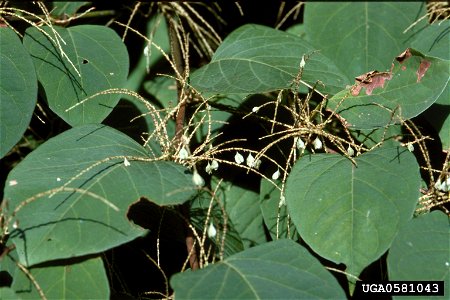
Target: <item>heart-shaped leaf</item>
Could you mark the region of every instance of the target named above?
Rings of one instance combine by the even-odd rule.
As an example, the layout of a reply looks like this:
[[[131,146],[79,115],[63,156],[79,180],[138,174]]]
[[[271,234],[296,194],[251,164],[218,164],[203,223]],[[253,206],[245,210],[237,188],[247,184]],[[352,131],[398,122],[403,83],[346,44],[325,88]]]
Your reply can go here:
[[[254,247],[229,257],[223,261],[194,272],[189,271],[172,276],[170,283],[174,290],[177,299],[301,299],[345,299],[345,293],[336,280],[308,251],[291,240],[283,239]]]
[[[296,163],[289,176],[286,185],[286,200],[291,217],[301,236],[310,247],[321,256],[336,263],[344,263],[348,267],[345,271],[357,277],[365,267],[378,258],[389,248],[400,226],[406,223],[412,216],[419,196],[420,178],[418,165],[413,155],[405,148],[380,148],[364,154],[356,158],[356,166],[345,157],[335,154],[318,154],[304,157]]]
[[[450,235],[449,218],[443,213],[439,211],[435,211],[424,215],[420,216],[409,221],[398,233],[390,249],[387,261],[390,280],[407,281],[445,281],[445,295],[450,295]]]
[[[321,91],[333,94],[349,83],[347,77],[341,73],[331,61],[320,53],[313,53],[315,48],[298,36],[264,26],[248,24],[241,27],[230,34],[218,48],[209,64],[193,72],[191,76],[191,84],[197,89],[203,92],[230,93],[260,93],[285,88],[289,88],[300,70],[299,66],[303,55],[310,55],[305,65],[301,79],[310,86],[314,85],[319,79],[326,87],[320,85],[316,88]]]
[[[38,79],[44,89],[46,98],[51,109],[59,116],[72,126],[90,123],[98,123],[102,122],[122,97],[118,94],[110,94],[96,95],[101,92],[113,88],[121,88],[125,86],[128,73],[129,61],[127,50],[120,38],[113,30],[105,26],[89,25],[80,25],[75,27],[63,28],[54,26],[55,34],[50,27],[40,27],[48,35],[45,35],[34,27],[27,28],[23,43],[30,53],[37,71]]]
[[[65,132],[47,141],[25,158],[8,176],[5,197],[9,203],[10,210],[19,209],[15,218],[19,227],[11,233],[21,263],[29,266],[44,261],[99,252],[129,241],[145,232],[132,223],[127,218],[127,211],[130,205],[142,196],[159,205],[169,205],[180,204],[188,200],[195,192],[191,176],[184,167],[171,162],[154,160],[145,149],[130,138],[116,130],[103,125],[84,125]]]
[[[24,48],[17,34],[11,28],[0,28],[0,158],[4,156],[20,139],[27,128],[31,119],[37,98],[37,79],[33,64],[29,54]]]
[[[328,108],[340,114],[352,127],[360,129],[370,129],[384,126],[394,122],[398,122],[400,118],[407,119],[417,116],[433,104],[443,92],[450,80],[450,61],[424,55],[412,49],[408,48],[395,59],[390,70],[385,72],[372,71],[361,75],[356,78],[354,85],[335,95],[329,100]]]
[[[402,32],[416,20],[417,16],[421,16],[426,13],[424,4],[419,2],[335,2],[329,3],[312,2],[305,6],[305,15],[306,33],[310,42],[324,55],[333,60],[338,68],[350,79],[371,70],[384,70],[395,56],[410,45],[405,43],[414,36],[416,30],[409,30],[406,34]]]

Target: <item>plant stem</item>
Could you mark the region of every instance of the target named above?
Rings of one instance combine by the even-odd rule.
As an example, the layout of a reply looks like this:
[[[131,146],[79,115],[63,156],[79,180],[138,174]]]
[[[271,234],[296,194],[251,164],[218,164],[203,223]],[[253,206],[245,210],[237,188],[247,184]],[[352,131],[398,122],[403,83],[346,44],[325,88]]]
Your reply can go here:
[[[175,140],[174,142],[175,148],[178,148],[182,142],[183,133],[186,110],[186,102],[183,98],[183,84],[181,80],[177,80],[177,92],[179,108],[176,115]],[[172,57],[177,71],[182,77],[184,73],[183,59],[180,42],[179,42],[173,18],[168,15],[167,19],[169,26],[170,44]],[[188,255],[190,252],[189,261],[191,269],[194,270],[199,268],[199,264],[195,248],[195,239],[193,233],[187,224],[185,230],[185,239]],[[190,222],[190,207],[189,203],[186,203],[181,206],[181,212],[187,222]]]

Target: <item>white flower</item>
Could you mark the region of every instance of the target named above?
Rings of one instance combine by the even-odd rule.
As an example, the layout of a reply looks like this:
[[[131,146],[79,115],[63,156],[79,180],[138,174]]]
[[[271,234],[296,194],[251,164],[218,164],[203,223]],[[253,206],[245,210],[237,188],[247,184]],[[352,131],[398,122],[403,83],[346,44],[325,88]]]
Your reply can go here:
[[[124,166],[126,167],[130,166],[130,163],[126,157],[124,159]]]
[[[277,180],[279,178],[280,174],[280,172],[278,168],[277,171],[272,174],[272,178],[273,180]]]
[[[187,150],[184,148],[182,148],[179,152],[178,156],[180,160],[183,160],[187,159],[189,155],[188,154]]]
[[[352,147],[349,145],[347,149],[347,154],[350,156],[354,156],[355,153]]]
[[[205,169],[205,170],[208,174],[212,174],[213,169],[214,171],[218,169],[219,165],[217,161],[215,160],[214,160],[210,163],[209,161],[208,163]]]
[[[246,163],[248,167],[258,169],[261,163],[261,161],[259,159],[257,160],[256,161],[254,157],[253,157],[251,153],[247,156]]]
[[[148,57],[149,55],[149,48],[147,44],[146,47],[145,47],[143,52],[144,54],[144,56]]]
[[[194,185],[198,186],[196,187],[200,187],[204,186],[205,182],[203,178],[200,176],[196,170],[194,170],[193,173],[192,182],[193,180]]]
[[[9,182],[9,186],[13,186],[18,184],[18,181],[16,180],[10,180]]]
[[[253,167],[255,162],[255,160],[251,153],[250,152],[246,160],[246,163],[248,167]]]
[[[215,227],[214,226],[212,222],[211,222],[208,228],[207,233],[209,238],[213,238],[215,237],[217,232]]]
[[[321,140],[317,137],[316,138],[313,142],[314,149],[318,150],[321,149],[323,145],[322,144]]]
[[[236,154],[234,158],[235,158],[235,162],[238,164],[242,164],[244,161],[244,157],[238,152],[236,152]]]
[[[300,137],[296,137],[297,141],[296,139],[296,146],[298,150],[301,150],[306,148],[306,147],[303,141]]]
[[[434,186],[435,186],[435,188],[439,190],[444,192],[448,192],[450,189],[450,178],[446,178],[448,179],[443,182],[441,182],[440,179],[437,180]]]
[[[303,54],[300,64],[300,68],[304,68],[306,63],[304,59],[304,55]]]
[[[252,112],[254,113],[257,113],[259,111],[260,107],[258,106],[256,106],[252,108]]]
[[[407,145],[407,149],[411,152],[415,151],[414,150],[414,147],[412,143],[408,143]]]

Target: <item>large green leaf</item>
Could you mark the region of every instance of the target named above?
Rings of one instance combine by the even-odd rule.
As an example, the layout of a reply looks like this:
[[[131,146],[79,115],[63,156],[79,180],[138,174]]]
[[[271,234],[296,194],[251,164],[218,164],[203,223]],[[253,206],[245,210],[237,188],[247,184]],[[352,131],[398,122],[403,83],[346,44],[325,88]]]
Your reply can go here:
[[[107,275],[101,258],[96,258],[86,259],[66,265],[59,265],[41,266],[29,269],[30,274],[31,274],[47,299],[108,299],[110,292]],[[17,299],[17,295],[21,299],[42,299],[35,286],[30,280],[28,276],[14,263],[10,257],[4,257],[0,264],[2,272],[7,272],[12,276],[13,280],[10,290],[15,291],[16,297],[1,297],[1,299]]]
[[[313,53],[315,48],[298,36],[259,25],[247,24],[232,32],[223,42],[214,54],[210,63],[192,73],[191,78],[191,84],[197,89],[203,92],[232,93],[258,93],[276,90],[290,87],[294,78],[299,74],[299,66],[303,55],[311,55],[307,62],[301,79],[308,84],[313,85],[319,80],[325,84],[325,88],[321,86],[316,87],[321,91],[334,94],[350,82],[336,67],[334,63],[320,53]]]
[[[233,225],[235,230],[239,233],[245,248],[266,242],[261,211],[259,207],[259,194],[251,190],[239,186],[230,182],[221,182],[218,192],[216,196],[223,204],[228,218]]]
[[[260,194],[260,207],[264,220],[264,222],[273,240],[280,238],[285,238],[294,239],[298,237],[297,231],[288,214],[286,204],[279,207],[280,199],[280,190],[267,180],[263,178],[261,179]],[[276,234],[278,229],[278,235]]]
[[[41,27],[49,36],[45,35],[34,27],[27,28],[23,43],[32,56],[39,80],[45,92],[45,95],[51,109],[63,119],[72,126],[90,123],[99,123],[104,120],[120,99],[120,94],[98,95],[80,104],[84,100],[100,92],[113,88],[124,88],[128,74],[129,60],[126,48],[118,35],[111,29],[105,26],[89,25],[80,25],[68,28],[52,27],[63,40],[58,40],[65,55],[59,50],[55,33],[48,27]],[[73,109],[67,110],[77,104]]]
[[[0,158],[4,156],[20,139],[28,126],[31,119],[37,98],[37,79],[33,64],[30,56],[24,48],[17,34],[11,28],[0,28]]]
[[[310,247],[321,256],[334,262],[346,264],[348,273],[358,276],[365,267],[378,258],[389,248],[400,226],[405,223],[412,217],[419,195],[420,178],[418,165],[413,155],[405,148],[379,148],[356,158],[356,166],[345,157],[335,154],[318,154],[304,157],[296,163],[288,178],[286,186],[286,200],[291,217],[301,236]]]
[[[70,130],[46,142],[28,156],[9,174],[5,191],[5,196],[12,210],[34,196],[35,200],[22,207],[17,213],[18,229],[11,233],[22,264],[30,265],[49,260],[99,252],[129,241],[145,232],[128,221],[126,214],[130,204],[142,196],[159,205],[167,205],[180,204],[188,200],[195,192],[192,181],[192,177],[185,168],[175,163],[163,161],[152,161],[146,149],[118,131],[103,125],[84,125]],[[60,192],[54,193],[44,193],[53,189]],[[105,199],[95,198],[94,194]],[[58,191],[64,185],[66,189]],[[80,190],[69,190],[75,188]]]
[[[398,233],[390,249],[387,261],[390,280],[407,281],[445,281],[445,295],[450,295],[450,261],[449,257],[450,249],[450,233],[449,218],[443,213],[439,211],[435,211],[428,214],[420,216],[409,221]],[[446,297],[440,297],[436,299],[442,299]],[[415,296],[414,299],[419,299]]]
[[[410,44],[415,48],[427,55],[438,57],[444,59],[450,60],[450,41],[449,37],[450,33],[450,20],[445,21],[438,21],[433,24],[429,24],[420,30],[413,42]],[[450,86],[448,84],[446,89],[431,107],[424,112],[424,116],[438,132],[444,149],[450,149]]]
[[[237,254],[204,269],[193,272],[189,271],[172,276],[170,283],[174,290],[176,299],[312,299],[345,299],[345,293],[336,280],[307,250],[290,240],[285,239],[260,245]]]
[[[391,70],[370,75],[361,82],[355,81],[354,85],[335,95],[329,100],[328,108],[340,114],[352,127],[360,129],[370,129],[384,126],[390,123],[399,121],[399,117],[406,119],[417,116],[433,104],[444,91],[450,79],[450,61],[424,55],[409,47],[405,52],[406,56],[399,55],[393,62]]]
[[[54,1],[52,4],[52,9],[50,13],[54,16],[61,16],[65,17],[74,15],[81,7],[91,2],[83,1],[76,2],[58,1]]]
[[[371,70],[384,70],[390,63],[393,57],[409,46],[408,39],[414,34],[414,30],[410,30],[407,34],[403,34],[404,30],[415,21],[417,17],[426,13],[424,4],[419,2],[414,3],[396,2],[340,2],[330,3],[310,2],[305,7],[304,21],[306,25],[306,33],[310,42],[323,54],[333,60],[338,68],[350,79]]]
[[[450,53],[449,49],[450,45],[450,20],[443,21],[439,20],[432,24],[427,24],[420,28],[411,43],[412,47],[428,55],[438,57],[443,59],[450,60]]]
[[[223,204],[218,202],[216,198],[212,198],[211,194],[202,190],[196,196],[194,200],[190,203],[191,207],[190,216],[192,225],[196,227],[202,234],[205,230],[205,224],[207,228],[206,232],[208,235],[209,239],[215,246],[215,252],[214,250],[215,257],[220,258],[221,253],[225,258],[244,250],[244,244],[240,235],[231,221],[224,213],[223,208]],[[215,236],[209,236],[208,231],[210,224],[213,224],[216,234]],[[210,204],[212,206],[210,212],[209,210]],[[207,219],[208,217],[208,224],[206,224]]]

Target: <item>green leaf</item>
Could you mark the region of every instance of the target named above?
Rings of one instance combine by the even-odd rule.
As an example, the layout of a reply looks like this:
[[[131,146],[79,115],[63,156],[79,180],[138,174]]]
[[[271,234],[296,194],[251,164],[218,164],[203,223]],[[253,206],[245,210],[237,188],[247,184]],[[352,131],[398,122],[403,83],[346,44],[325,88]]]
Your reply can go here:
[[[239,234],[243,242],[245,248],[251,247],[260,244],[265,243],[266,239],[263,227],[263,220],[260,208],[259,207],[259,194],[248,189],[241,187],[230,182],[221,182],[218,192],[216,196],[223,204],[226,211],[228,219]]]
[[[390,280],[401,281],[444,281],[445,287],[445,295],[450,295],[450,261],[449,257],[450,249],[450,235],[449,218],[442,211],[435,211],[410,220],[398,233],[389,251],[387,261]],[[435,299],[448,299],[445,297],[438,297]],[[414,299],[420,299],[415,296]]]
[[[450,31],[450,20],[440,21],[420,27],[415,39],[411,44],[414,48],[427,55],[449,60],[450,60],[450,41],[449,37]],[[432,106],[424,112],[424,116],[437,131],[441,140],[444,149],[450,149],[450,99],[450,87],[448,84],[447,87]]]
[[[415,36],[415,39],[411,42],[411,46],[421,52],[425,54],[443,59],[450,60],[450,54],[449,50],[450,46],[450,41],[449,37],[450,31],[450,21],[448,20],[443,21],[439,20],[432,24],[427,24],[420,28]]]
[[[223,204],[216,201],[212,198],[211,194],[204,191],[200,191],[191,203],[191,209],[190,213],[192,225],[198,229],[198,232],[204,233],[205,225],[208,227],[212,222],[216,230],[216,236],[208,238],[214,244],[216,249],[215,253],[217,258],[220,258],[221,252],[225,258],[244,250],[244,245],[239,233],[232,222],[224,215]],[[208,216],[208,212],[212,200],[213,201],[211,209]],[[206,224],[206,218],[209,217],[208,222],[210,223]]]
[[[344,263],[348,267],[345,271],[357,277],[365,267],[378,258],[389,248],[399,228],[412,217],[419,195],[420,179],[419,168],[413,155],[405,148],[379,148],[355,158],[357,166],[345,157],[335,154],[318,154],[304,157],[294,165],[286,184],[286,201],[292,219],[303,239],[317,254],[336,263]]]
[[[30,56],[23,46],[17,34],[11,28],[0,28],[0,158],[4,156],[20,139],[27,128],[31,119],[37,98],[37,80],[33,64]]]
[[[287,207],[283,205],[279,208],[280,198],[280,190],[275,187],[272,183],[267,180],[263,178],[261,181],[260,192],[260,206],[264,221],[267,228],[273,240],[280,238],[287,238],[295,240],[298,236],[297,231],[292,221],[288,215]],[[278,227],[278,237],[277,234],[277,220],[279,220]]]
[[[0,287],[0,299],[21,299],[14,291],[12,288],[6,287]]]
[[[388,126],[385,128],[354,130],[350,129],[353,135],[359,142],[364,144],[365,146],[370,148],[382,141],[384,146],[394,147],[398,145],[398,140],[402,135],[402,127],[398,124]]]
[[[332,59],[336,65],[348,78],[352,78],[371,70],[384,70],[390,63],[393,57],[408,47],[407,40],[415,34],[414,30],[410,30],[407,34],[403,34],[404,30],[416,20],[417,16],[421,16],[426,13],[424,4],[418,2],[414,3],[396,2],[339,2],[330,3],[310,2],[305,7],[304,22],[306,26],[306,33],[311,43],[324,55]]]
[[[298,36],[259,25],[247,24],[232,32],[223,42],[214,54],[210,63],[192,73],[191,78],[191,85],[203,92],[230,93],[261,93],[290,87],[294,78],[297,76],[302,55],[311,55],[307,62],[301,79],[312,87],[319,79],[325,84],[325,88],[319,85],[317,89],[323,92],[334,93],[343,88],[349,81],[336,67],[334,63],[320,53],[313,53],[315,48]]]
[[[433,104],[443,92],[450,79],[450,61],[442,60],[437,58],[426,56],[416,50],[408,48],[405,53],[409,53],[404,60],[398,57],[393,61],[391,71],[370,75],[368,79],[364,79],[369,83],[361,83],[356,80],[354,85],[335,95],[329,100],[328,108],[338,113],[353,127],[359,129],[371,129],[384,126],[394,122],[398,122],[399,118],[408,119],[417,116]]]
[[[27,28],[23,43],[30,53],[37,71],[38,79],[43,88],[50,107],[55,113],[72,126],[90,123],[98,123],[102,122],[118,102],[121,97],[119,94],[95,95],[101,92],[113,88],[124,88],[128,74],[129,62],[127,50],[120,38],[113,30],[105,26],[91,25],[81,25],[68,28],[53,27],[62,39],[58,39],[49,27],[39,27],[49,35],[45,35],[34,27]],[[56,43],[57,39],[65,54],[63,57]],[[90,97],[90,100],[82,101]]]
[[[144,148],[125,135],[116,130],[103,125],[86,125],[71,129],[47,141],[25,158],[8,176],[5,197],[9,202],[10,211],[25,203],[27,198],[30,202],[17,211],[16,219],[20,227],[11,234],[17,249],[21,263],[28,266],[48,260],[70,257],[99,252],[129,241],[143,234],[143,230],[132,224],[127,218],[127,211],[130,205],[142,196],[159,205],[174,205],[186,202],[195,192],[191,176],[185,168],[175,163],[164,161],[155,161]]]
[[[281,299],[345,299],[345,294],[334,277],[305,249],[294,242],[286,239],[267,243],[247,250],[232,256],[223,261],[194,272],[189,271],[176,274],[171,278],[170,282],[175,292],[177,299],[264,299],[268,298]]]
[[[74,15],[81,7],[91,2],[84,1],[76,2],[56,1],[52,3],[53,9],[52,7],[51,14],[53,16],[64,16],[62,15],[70,16]]]
[[[450,85],[447,85],[444,91],[436,101],[433,105],[423,112],[423,115],[426,119],[433,127],[439,134],[443,149],[450,149],[450,100]]]
[[[156,64],[163,58],[163,54],[153,45],[147,47],[147,55],[145,55],[145,47],[143,50],[136,67],[131,71],[125,88],[138,92],[147,74],[147,71],[152,72]],[[160,49],[167,53],[170,49],[168,27],[163,16],[158,14],[149,19],[147,23],[147,35],[152,42],[160,47]],[[135,99],[124,94],[124,98],[131,100]]]
[[[73,263],[65,265],[59,264],[60,265],[42,266],[29,269],[29,271],[47,299],[109,299],[110,290],[108,280],[103,263],[100,257],[81,260]],[[13,282],[11,286],[11,291],[15,291],[15,295],[20,296],[20,299],[42,299],[35,286],[25,274],[22,270],[18,268],[14,261],[8,256],[3,259],[0,264],[2,271],[7,271],[13,278]],[[2,297],[1,299],[18,299],[16,298]]]

